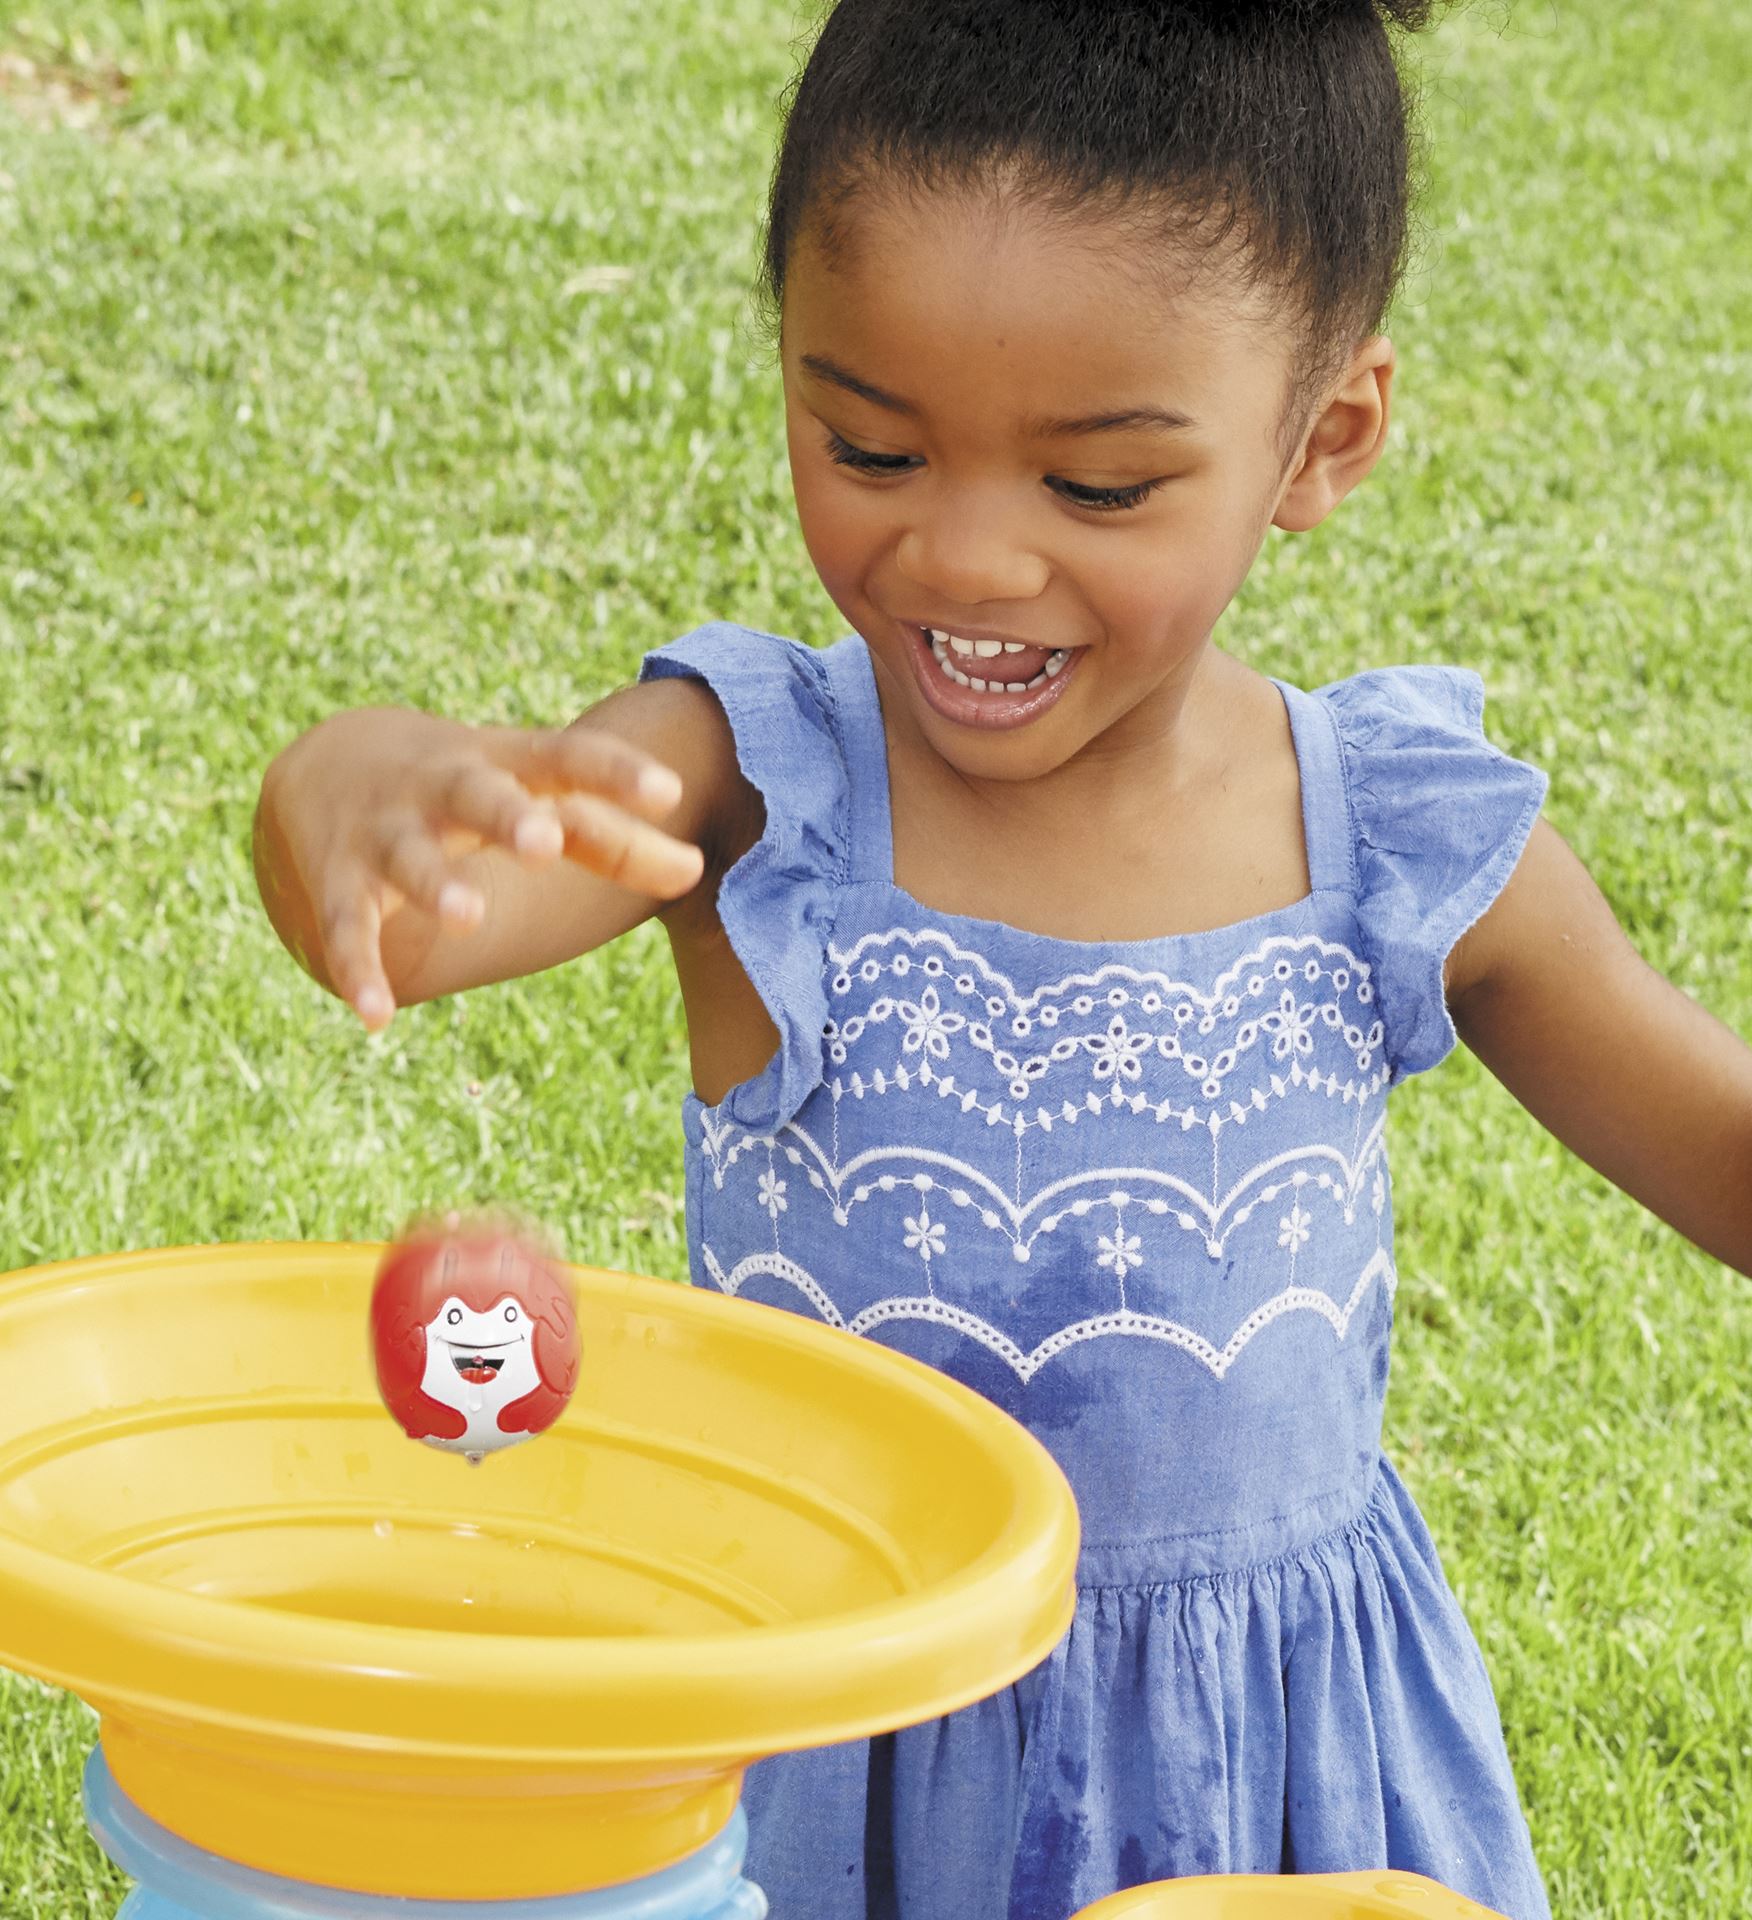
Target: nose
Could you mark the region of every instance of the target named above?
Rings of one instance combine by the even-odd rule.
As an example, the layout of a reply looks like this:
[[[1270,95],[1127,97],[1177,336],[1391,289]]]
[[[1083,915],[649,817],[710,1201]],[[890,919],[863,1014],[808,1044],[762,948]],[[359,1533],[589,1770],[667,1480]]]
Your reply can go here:
[[[993,601],[1029,600],[1038,596],[1048,585],[1049,569],[1041,556],[1006,535],[1001,519],[986,513],[965,511],[934,512],[905,528],[896,551],[896,567],[923,593],[939,603],[972,606]]]

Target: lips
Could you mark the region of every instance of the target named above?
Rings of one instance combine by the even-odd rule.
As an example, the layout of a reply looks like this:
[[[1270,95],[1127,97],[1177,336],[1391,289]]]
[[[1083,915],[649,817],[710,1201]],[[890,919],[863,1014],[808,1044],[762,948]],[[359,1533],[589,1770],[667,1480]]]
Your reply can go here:
[[[979,731],[1011,730],[1031,723],[1051,708],[1064,694],[1087,650],[1079,647],[1065,652],[1060,668],[1050,675],[1043,668],[1036,685],[1013,688],[1002,683],[995,689],[988,682],[984,690],[961,685],[944,673],[926,629],[912,628],[908,651],[916,684],[927,706],[949,721]]]

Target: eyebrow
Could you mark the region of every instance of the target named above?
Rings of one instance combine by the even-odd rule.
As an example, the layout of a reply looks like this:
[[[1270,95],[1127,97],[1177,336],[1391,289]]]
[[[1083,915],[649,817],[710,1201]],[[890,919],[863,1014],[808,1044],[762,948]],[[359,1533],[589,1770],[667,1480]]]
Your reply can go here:
[[[1176,410],[1146,406],[1072,417],[1037,417],[1024,422],[1024,430],[1032,438],[1058,438],[1141,429],[1180,433],[1197,427],[1194,419]],[[800,367],[820,378],[886,410],[910,418],[918,418],[918,406],[864,380],[826,356],[807,353],[800,357]]]

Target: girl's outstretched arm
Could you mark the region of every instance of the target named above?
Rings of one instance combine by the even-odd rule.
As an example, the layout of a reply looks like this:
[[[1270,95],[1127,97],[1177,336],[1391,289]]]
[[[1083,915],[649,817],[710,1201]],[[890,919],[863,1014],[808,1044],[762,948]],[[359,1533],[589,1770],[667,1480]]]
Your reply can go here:
[[[1641,959],[1580,859],[1541,817],[1506,888],[1453,949],[1446,996],[1457,1033],[1540,1122],[1590,1165],[1714,1257],[1752,1278],[1752,1047]]]
[[[478,728],[409,710],[364,709],[331,716],[287,747],[267,770],[254,826],[257,881],[275,931],[315,979],[351,1004],[372,1031],[387,1025],[397,1007],[545,969],[599,946],[656,913],[686,913],[697,892],[715,889],[714,853],[746,820],[749,796],[724,714],[706,689],[677,680],[622,688],[563,729]]]

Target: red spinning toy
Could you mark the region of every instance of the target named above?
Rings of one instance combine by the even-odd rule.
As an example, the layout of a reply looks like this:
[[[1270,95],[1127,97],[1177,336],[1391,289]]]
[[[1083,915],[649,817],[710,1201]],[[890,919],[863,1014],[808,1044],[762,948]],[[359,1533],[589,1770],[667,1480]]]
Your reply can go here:
[[[410,1437],[464,1455],[477,1466],[484,1455],[529,1438],[553,1425],[571,1397],[580,1367],[581,1343],[572,1296],[556,1265],[526,1239],[486,1222],[466,1226],[452,1213],[441,1228],[418,1229],[387,1250],[379,1266],[371,1299],[371,1335],[377,1377],[385,1405]]]

